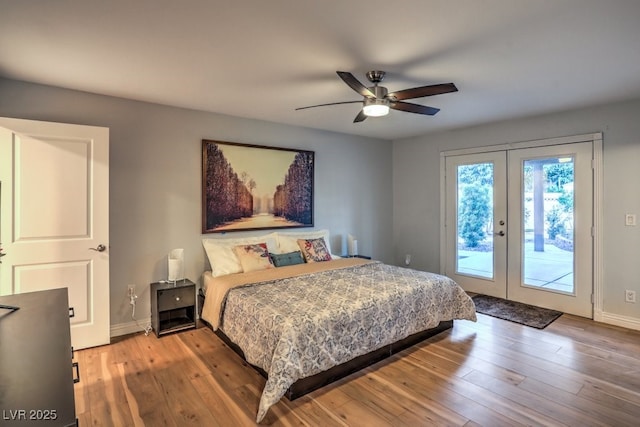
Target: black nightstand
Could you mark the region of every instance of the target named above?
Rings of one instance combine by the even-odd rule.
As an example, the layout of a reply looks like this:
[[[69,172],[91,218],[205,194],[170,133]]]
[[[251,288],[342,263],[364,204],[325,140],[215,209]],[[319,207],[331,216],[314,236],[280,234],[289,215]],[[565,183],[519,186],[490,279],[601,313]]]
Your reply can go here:
[[[173,283],[153,283],[150,285],[151,303],[151,323],[157,337],[170,333],[195,328],[196,326],[196,295],[195,284],[189,280],[187,279]]]

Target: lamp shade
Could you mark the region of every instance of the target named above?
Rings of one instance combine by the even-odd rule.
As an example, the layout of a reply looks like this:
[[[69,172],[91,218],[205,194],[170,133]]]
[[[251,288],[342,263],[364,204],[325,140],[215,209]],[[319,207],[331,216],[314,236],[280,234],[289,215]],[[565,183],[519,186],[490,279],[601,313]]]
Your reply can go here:
[[[358,242],[354,235],[348,234],[347,239],[347,252],[349,256],[354,256],[358,255]]]
[[[184,249],[175,249],[169,252],[168,259],[168,280],[173,282],[184,279]]]

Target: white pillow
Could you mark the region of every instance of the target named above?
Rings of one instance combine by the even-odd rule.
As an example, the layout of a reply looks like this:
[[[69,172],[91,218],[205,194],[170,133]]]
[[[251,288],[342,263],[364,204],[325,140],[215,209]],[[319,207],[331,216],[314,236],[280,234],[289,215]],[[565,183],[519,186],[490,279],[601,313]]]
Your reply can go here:
[[[330,238],[330,231],[325,229],[326,230],[299,232],[282,232],[272,233],[277,235],[277,240],[279,253],[287,253],[301,250],[297,242],[298,239],[309,239],[324,238],[325,243],[329,253],[331,253]]]
[[[234,246],[249,244],[266,243],[269,252],[277,251],[277,242],[275,233],[271,233],[266,235],[251,237],[235,238],[203,239],[203,245],[211,266],[212,276],[216,277],[228,274],[241,273],[243,270],[240,261],[233,250]]]

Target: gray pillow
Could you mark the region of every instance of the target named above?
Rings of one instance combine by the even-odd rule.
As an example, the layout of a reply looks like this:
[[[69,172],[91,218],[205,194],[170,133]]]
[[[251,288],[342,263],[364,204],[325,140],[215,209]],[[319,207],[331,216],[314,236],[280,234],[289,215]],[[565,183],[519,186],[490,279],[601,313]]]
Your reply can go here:
[[[301,264],[305,262],[300,251],[295,251],[288,253],[280,254],[276,254],[272,253],[270,254],[273,264],[277,267],[292,265]]]

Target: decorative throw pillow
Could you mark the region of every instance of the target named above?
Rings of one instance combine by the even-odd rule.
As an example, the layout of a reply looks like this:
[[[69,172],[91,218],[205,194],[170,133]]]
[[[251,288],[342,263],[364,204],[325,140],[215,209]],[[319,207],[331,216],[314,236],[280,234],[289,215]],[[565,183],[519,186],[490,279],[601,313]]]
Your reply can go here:
[[[254,244],[239,245],[234,247],[233,250],[241,264],[243,272],[247,272],[273,268],[266,243],[260,243]]]
[[[270,254],[273,264],[277,267],[292,265],[301,264],[305,262],[302,255],[300,251],[291,252],[282,254],[276,254],[272,253]]]
[[[332,258],[330,253],[325,242],[324,238],[317,238],[315,239],[298,239],[297,242],[305,259],[307,263],[317,262],[330,261]]]
[[[229,274],[240,273],[243,271],[238,258],[233,251],[234,246],[262,243],[266,242],[268,248],[270,252],[277,249],[277,242],[275,233],[271,233],[266,235],[261,236],[234,238],[208,238],[202,240],[203,246],[207,255],[213,276],[216,277]]]
[[[299,250],[297,242],[298,239],[309,239],[324,238],[329,253],[331,253],[330,233],[328,229],[323,229],[323,230],[288,232],[280,231],[273,233],[276,237],[278,248],[277,253],[287,253]]]

